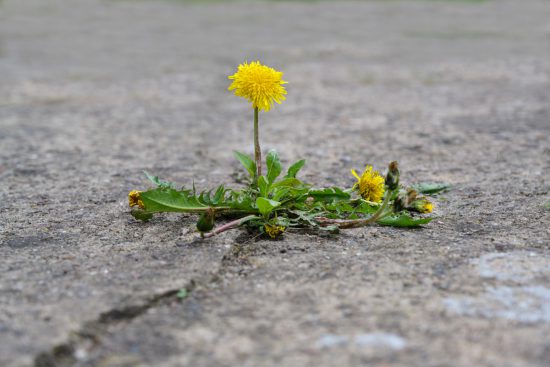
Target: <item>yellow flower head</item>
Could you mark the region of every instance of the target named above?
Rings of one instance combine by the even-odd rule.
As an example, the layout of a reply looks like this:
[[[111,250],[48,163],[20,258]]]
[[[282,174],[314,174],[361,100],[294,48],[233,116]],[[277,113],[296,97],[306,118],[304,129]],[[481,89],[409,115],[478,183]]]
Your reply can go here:
[[[288,94],[283,85],[288,82],[282,80],[283,73],[262,64],[258,61],[240,64],[236,73],[227,78],[233,81],[228,90],[233,90],[236,96],[242,97],[248,99],[252,104],[253,108],[264,109],[262,110],[269,111],[275,101],[279,104],[286,99],[284,95]]]
[[[417,211],[421,213],[431,213],[433,210],[433,205],[428,199],[424,198],[422,198],[415,200],[412,204],[412,209]]]
[[[373,167],[367,165],[365,170],[360,177],[355,170],[351,171],[353,175],[357,178],[357,182],[353,188],[358,190],[363,199],[374,202],[381,202],[384,194],[385,189],[384,184],[385,183],[384,179],[377,171],[373,171]]]
[[[267,233],[271,238],[275,238],[279,235],[284,232],[286,228],[284,226],[276,225],[266,224],[264,225],[265,233]]]
[[[424,206],[423,207],[424,213],[431,213],[433,210],[433,204],[429,202],[426,202]]]
[[[137,205],[140,209],[144,209],[144,205],[142,200],[141,199],[141,191],[135,190],[133,190],[128,193],[129,205],[131,207],[133,207]]]

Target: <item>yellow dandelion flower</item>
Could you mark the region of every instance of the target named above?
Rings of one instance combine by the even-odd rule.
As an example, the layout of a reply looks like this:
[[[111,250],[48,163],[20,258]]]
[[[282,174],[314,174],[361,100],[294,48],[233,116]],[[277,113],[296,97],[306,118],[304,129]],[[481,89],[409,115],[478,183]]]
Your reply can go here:
[[[421,213],[431,213],[433,210],[433,205],[428,199],[424,198],[421,198],[416,200],[412,202],[411,209],[412,209]]]
[[[144,205],[142,200],[141,199],[141,191],[135,190],[133,190],[128,193],[129,205],[131,207],[137,206],[141,209],[144,209]]]
[[[374,202],[381,202],[384,194],[385,189],[384,184],[385,183],[384,179],[377,171],[373,171],[373,167],[367,165],[365,170],[360,177],[354,169],[350,172],[357,178],[357,182],[353,188],[358,190],[363,199]]]
[[[262,64],[258,61],[248,63],[246,62],[238,66],[238,70],[235,74],[228,77],[228,79],[233,80],[232,84],[228,88],[229,91],[233,91],[236,96],[242,97],[248,99],[252,104],[253,108],[257,108],[261,110],[269,111],[275,102],[279,104],[286,99],[284,95],[288,94],[283,85],[288,82],[282,80],[283,73]]]
[[[266,233],[272,238],[276,238],[276,237],[284,232],[286,228],[283,226],[267,224],[264,225],[265,233]]]
[[[429,202],[427,202],[423,207],[425,213],[431,213],[433,210],[433,204]]]

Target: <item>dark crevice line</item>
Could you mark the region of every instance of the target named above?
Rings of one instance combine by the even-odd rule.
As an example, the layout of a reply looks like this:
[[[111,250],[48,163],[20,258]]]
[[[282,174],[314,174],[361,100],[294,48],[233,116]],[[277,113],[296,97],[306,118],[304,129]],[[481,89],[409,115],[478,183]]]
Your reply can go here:
[[[174,301],[177,294],[183,287],[179,287],[162,293],[150,298],[145,303],[110,310],[99,315],[97,319],[87,322],[77,331],[70,334],[65,342],[59,344],[44,352],[39,353],[34,359],[34,367],[65,367],[72,366],[79,362],[75,355],[79,345],[89,342],[95,345],[101,344],[102,336],[107,333],[109,327],[119,324],[128,323],[142,315],[152,308],[168,304]],[[251,236],[239,236],[236,241],[225,253],[220,262],[220,266],[207,283],[217,283],[232,266],[240,267],[248,265],[248,256],[254,252],[255,246],[250,246]],[[199,285],[199,280],[191,279],[184,287],[189,294]]]
[[[106,333],[109,327],[121,323],[127,323],[140,316],[152,308],[160,305],[167,304],[172,301],[182,287],[176,289],[172,289],[148,299],[145,303],[137,305],[131,305],[126,307],[113,309],[103,313],[95,320],[87,322],[76,332],[72,333],[65,342],[55,346],[48,351],[40,353],[34,358],[34,367],[61,367],[74,365],[77,361],[75,355],[78,345],[86,341],[90,341],[98,345],[101,341],[101,336]],[[192,280],[184,287],[188,292],[192,292],[196,285],[196,281]]]

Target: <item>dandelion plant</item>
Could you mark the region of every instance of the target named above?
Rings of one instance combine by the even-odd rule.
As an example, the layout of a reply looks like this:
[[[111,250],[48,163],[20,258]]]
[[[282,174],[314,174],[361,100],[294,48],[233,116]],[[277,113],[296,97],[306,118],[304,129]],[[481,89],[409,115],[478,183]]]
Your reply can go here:
[[[145,191],[131,190],[128,197],[132,215],[138,220],[149,221],[155,213],[168,212],[190,213],[198,215],[197,230],[204,239],[232,229],[245,227],[271,238],[277,238],[288,230],[328,231],[336,234],[340,229],[355,228],[376,224],[398,227],[416,227],[429,223],[432,218],[420,215],[433,212],[433,203],[424,195],[432,195],[448,188],[446,184],[421,184],[408,188],[400,184],[400,174],[397,162],[390,162],[385,177],[368,164],[361,176],[354,170],[350,171],[357,181],[351,188],[331,187],[320,188],[299,179],[298,174],[305,164],[305,159],[298,160],[284,171],[277,152],[270,150],[265,159],[266,171],[264,175],[259,135],[259,111],[269,111],[275,103],[279,104],[286,99],[287,92],[284,86],[283,73],[256,61],[239,65],[236,73],[228,77],[232,81],[228,90],[250,102],[253,111],[254,147],[254,159],[240,152],[234,152],[235,158],[243,165],[249,176],[248,184],[240,188],[228,188],[223,184],[212,190],[197,192],[195,188],[178,187],[175,183],[167,182],[147,173],[146,175],[155,187]]]

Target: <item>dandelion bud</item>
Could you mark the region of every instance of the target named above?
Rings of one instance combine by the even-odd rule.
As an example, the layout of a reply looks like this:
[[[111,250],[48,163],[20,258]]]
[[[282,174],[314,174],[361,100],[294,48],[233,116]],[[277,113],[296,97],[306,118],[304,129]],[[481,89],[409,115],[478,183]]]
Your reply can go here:
[[[214,226],[215,212],[212,208],[202,213],[196,225],[196,227],[201,233],[208,232],[213,229]]]
[[[392,161],[389,165],[389,167],[385,182],[388,187],[389,190],[394,190],[398,187],[399,183],[399,176],[400,174],[398,169],[398,165],[397,161]]]
[[[410,206],[410,209],[422,213],[431,213],[433,210],[433,205],[428,199],[423,197],[413,201]]]

